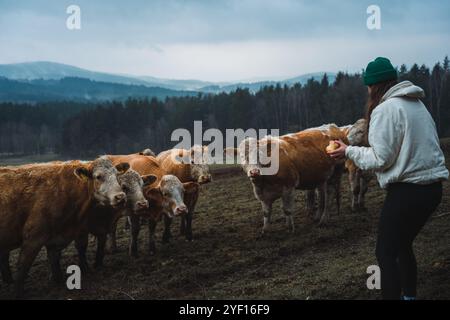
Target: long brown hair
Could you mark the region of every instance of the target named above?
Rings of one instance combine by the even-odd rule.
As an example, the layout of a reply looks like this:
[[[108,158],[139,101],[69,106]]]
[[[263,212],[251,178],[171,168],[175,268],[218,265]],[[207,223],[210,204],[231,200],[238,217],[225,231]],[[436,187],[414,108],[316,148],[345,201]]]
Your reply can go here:
[[[366,118],[367,128],[366,143],[369,130],[371,115],[373,111],[380,103],[382,98],[388,90],[398,83],[398,80],[391,80],[383,82],[377,83],[370,86],[370,92],[368,96]]]

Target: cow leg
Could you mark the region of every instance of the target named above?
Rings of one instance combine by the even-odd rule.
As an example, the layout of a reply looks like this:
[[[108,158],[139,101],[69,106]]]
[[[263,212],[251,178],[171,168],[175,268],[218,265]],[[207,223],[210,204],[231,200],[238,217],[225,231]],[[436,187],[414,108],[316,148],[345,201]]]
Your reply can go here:
[[[293,213],[294,197],[294,191],[293,189],[289,189],[284,192],[282,196],[282,206],[286,219],[286,224],[288,228],[289,232],[294,232],[294,223],[292,213]]]
[[[341,186],[342,172],[342,168],[341,171],[336,174],[334,183],[334,187],[336,206],[336,210],[338,215],[340,214],[341,210]]]
[[[17,264],[17,272],[15,285],[15,289],[16,297],[22,297],[24,292],[24,284],[29,271],[36,257],[43,246],[46,240],[41,240],[31,237],[32,241],[27,239],[23,241],[20,252]]]
[[[130,223],[128,219],[126,219],[124,226],[124,230],[128,231],[130,228]]]
[[[79,237],[75,242],[75,246],[77,250],[78,254],[79,262],[79,266],[82,272],[88,272],[89,268],[86,255],[88,244],[88,238],[89,234],[86,232],[79,236]]]
[[[181,218],[180,229],[180,235],[185,235],[186,233],[186,217],[184,214]]]
[[[358,202],[360,211],[361,210],[367,210],[367,208],[365,206],[365,195],[368,189],[368,179],[366,179],[361,173],[360,182],[360,188],[358,196]]]
[[[97,248],[95,262],[94,267],[97,269],[101,268],[103,265],[103,261],[105,253],[106,242],[107,238],[107,235],[108,234],[105,233],[97,235]]]
[[[352,195],[352,202],[351,207],[353,212],[357,212],[359,209],[359,201],[358,199],[360,191],[360,178],[358,173],[356,172],[350,171],[349,174],[349,179]]]
[[[192,229],[192,225],[193,213],[194,212],[190,211],[185,215],[186,222],[186,226],[185,235],[187,241],[191,241],[193,240]]]
[[[315,190],[317,190],[318,198],[318,207],[314,214],[313,219],[314,221],[318,221],[321,218],[324,206],[324,199],[326,186],[321,185]]]
[[[188,208],[188,212],[182,220],[181,228],[182,226],[183,228],[183,221],[185,218],[185,227],[184,234],[186,238],[187,241],[191,241],[193,240],[192,229],[192,224],[193,216],[195,211],[195,207],[197,202],[199,193],[197,192],[193,194],[188,194],[184,196],[184,201],[186,205]]]
[[[317,217],[320,217],[319,225],[322,225],[326,223],[329,218],[328,201],[329,203],[328,189],[328,185],[326,181],[320,188],[322,196],[320,203],[321,208],[319,209],[320,215]]]
[[[156,252],[155,236],[155,232],[157,224],[157,220],[155,219],[149,218],[148,231],[149,229],[149,253],[150,255],[154,255]]]
[[[261,201],[263,214],[264,218],[263,219],[263,223],[262,234],[263,234],[268,231],[269,227],[269,226],[271,223],[271,214],[273,201]]]
[[[306,207],[307,215],[309,216],[313,216],[314,214],[315,209],[316,191],[315,189],[311,190],[307,190],[306,193]]]
[[[129,255],[133,257],[138,257],[138,238],[140,230],[140,217],[136,216],[129,216],[127,220],[128,220],[131,228],[130,229],[130,236],[129,251]]]
[[[13,279],[9,263],[9,259],[10,253],[8,252],[4,253],[1,253],[0,256],[0,269],[3,281],[8,284],[11,284],[13,281]]]
[[[174,220],[166,215],[164,215],[164,230],[162,239],[163,243],[168,243],[172,237],[170,228],[172,223],[172,220]]]
[[[54,246],[46,246],[47,256],[49,262],[50,268],[51,273],[50,278],[54,283],[61,283],[63,280],[63,274],[61,269],[60,262],[62,250],[61,248]]]
[[[117,248],[117,242],[116,237],[118,220],[117,220],[113,223],[112,223],[110,231],[107,235],[106,246],[106,252],[112,253],[116,253],[118,251]],[[128,219],[125,220],[128,222]]]

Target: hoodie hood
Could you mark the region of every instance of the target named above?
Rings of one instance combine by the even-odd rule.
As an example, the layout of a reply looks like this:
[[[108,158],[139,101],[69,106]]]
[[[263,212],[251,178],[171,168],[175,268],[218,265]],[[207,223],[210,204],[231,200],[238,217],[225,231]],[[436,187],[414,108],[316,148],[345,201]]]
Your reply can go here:
[[[413,98],[417,99],[426,97],[423,89],[415,85],[409,81],[404,81],[397,84],[387,91],[383,97],[382,96],[381,102],[383,102],[388,99],[396,97],[406,97]]]

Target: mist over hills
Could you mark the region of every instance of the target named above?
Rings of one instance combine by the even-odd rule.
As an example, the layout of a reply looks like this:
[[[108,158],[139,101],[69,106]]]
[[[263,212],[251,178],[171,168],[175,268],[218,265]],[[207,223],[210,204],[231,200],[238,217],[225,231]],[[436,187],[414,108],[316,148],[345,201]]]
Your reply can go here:
[[[75,100],[79,101],[88,100],[122,100],[128,97],[155,97],[159,99],[176,96],[191,96],[200,93],[216,94],[222,92],[230,92],[240,88],[247,88],[253,93],[265,86],[278,84],[291,86],[297,83],[305,84],[308,80],[312,78],[318,81],[323,78],[324,72],[313,73],[279,81],[268,80],[264,81],[229,83],[223,82],[219,83],[190,79],[183,80],[175,79],[166,79],[149,76],[134,76],[92,71],[69,65],[45,61],[11,64],[0,64],[0,101],[23,101],[34,102],[56,100]],[[329,82],[333,82],[337,74],[327,73]]]

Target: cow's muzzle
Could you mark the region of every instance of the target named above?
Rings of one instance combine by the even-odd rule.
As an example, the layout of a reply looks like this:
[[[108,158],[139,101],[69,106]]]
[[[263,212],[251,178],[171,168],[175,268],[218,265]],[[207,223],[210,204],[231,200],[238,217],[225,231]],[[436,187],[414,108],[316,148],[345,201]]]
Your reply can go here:
[[[256,168],[254,169],[249,170],[248,175],[251,178],[255,178],[260,176],[261,174],[261,173],[260,169]]]
[[[174,211],[174,216],[178,216],[183,215],[188,213],[188,209],[187,209],[186,205],[179,205],[181,206],[177,206]]]
[[[121,193],[116,194],[113,199],[112,204],[113,207],[120,207],[125,205],[126,201],[126,194],[123,192],[119,192]]]
[[[198,182],[198,183],[203,184],[208,183],[212,181],[212,177],[209,173],[208,175],[203,175],[199,177]]]

